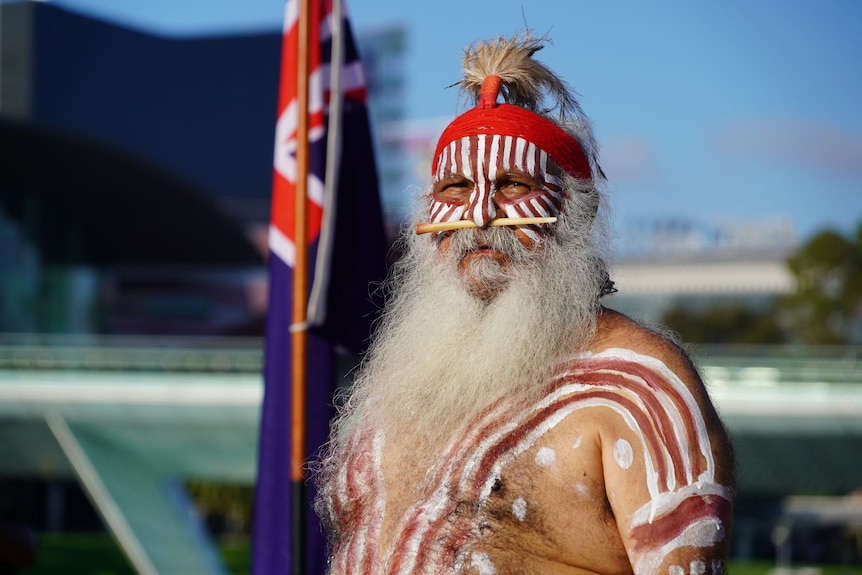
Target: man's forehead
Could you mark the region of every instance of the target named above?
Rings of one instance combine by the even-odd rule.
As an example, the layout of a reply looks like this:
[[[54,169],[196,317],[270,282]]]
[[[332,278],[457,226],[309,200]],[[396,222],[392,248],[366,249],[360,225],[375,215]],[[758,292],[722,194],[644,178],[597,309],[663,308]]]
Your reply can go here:
[[[493,175],[489,170],[486,175],[498,178],[505,177],[515,177],[532,178],[540,174],[533,173],[515,166],[498,165]],[[438,181],[443,182],[456,181],[466,179],[471,179],[474,175],[468,170],[462,170],[458,169],[447,172]]]
[[[488,175],[496,175],[502,171],[513,173],[518,172],[531,176],[543,175],[547,168],[548,154],[536,145],[523,138],[511,136],[491,134],[481,134],[455,139],[441,150],[435,172],[435,181],[455,176],[474,177],[477,169]]]

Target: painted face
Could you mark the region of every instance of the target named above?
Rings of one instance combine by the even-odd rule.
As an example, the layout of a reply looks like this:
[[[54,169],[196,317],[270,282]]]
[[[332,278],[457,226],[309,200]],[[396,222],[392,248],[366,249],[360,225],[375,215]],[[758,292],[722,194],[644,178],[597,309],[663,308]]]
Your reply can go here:
[[[558,215],[561,209],[563,197],[561,180],[548,172],[548,154],[533,144],[519,137],[481,134],[456,139],[443,149],[436,167],[429,218],[431,222],[451,222],[464,219],[473,221],[478,227],[485,227],[494,218],[552,217]],[[534,241],[540,238],[539,227],[522,229]]]

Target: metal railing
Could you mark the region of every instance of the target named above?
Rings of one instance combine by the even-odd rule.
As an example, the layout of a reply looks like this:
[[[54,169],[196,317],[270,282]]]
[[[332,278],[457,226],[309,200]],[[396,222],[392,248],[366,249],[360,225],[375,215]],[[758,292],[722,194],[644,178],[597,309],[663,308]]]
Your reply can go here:
[[[0,339],[0,370],[39,370],[90,371],[259,373],[262,368],[262,340],[258,338],[114,336],[67,336],[24,334],[1,334]]]

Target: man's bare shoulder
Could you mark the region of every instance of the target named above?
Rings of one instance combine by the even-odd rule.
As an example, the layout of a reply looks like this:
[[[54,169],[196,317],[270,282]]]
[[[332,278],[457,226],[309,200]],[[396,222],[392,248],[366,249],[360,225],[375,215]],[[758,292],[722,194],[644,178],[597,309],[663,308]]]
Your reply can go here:
[[[731,467],[732,456],[724,427],[720,420],[702,379],[691,357],[671,336],[645,326],[623,314],[607,308],[603,308],[599,321],[597,332],[590,346],[589,352],[598,353],[611,349],[626,349],[638,355],[650,357],[664,364],[689,391],[697,403],[711,435],[715,438],[718,445],[724,446],[721,458],[725,463],[725,467]]]
[[[734,485],[734,457],[730,440],[692,358],[671,336],[645,326],[623,314],[605,307],[600,315],[598,328],[589,351],[599,353],[611,349],[626,349],[638,355],[651,357],[665,365],[688,390],[696,402],[710,438],[719,470],[718,474],[724,485]]]
[[[618,401],[609,401],[617,412],[626,413],[628,419],[609,416],[602,419],[599,433],[604,465],[604,477],[609,500],[636,572],[673,572],[683,565],[704,565],[702,572],[721,572],[729,540],[727,536],[731,521],[734,478],[732,449],[726,433],[697,371],[687,353],[670,337],[648,328],[617,312],[605,309],[601,315],[596,335],[589,349],[596,356],[619,358],[622,362],[612,368],[628,371],[634,379],[620,378],[608,389],[621,395]],[[674,534],[688,531],[689,535],[666,539],[656,525],[674,526]],[[648,408],[641,410],[636,402],[625,403],[621,388],[640,399]],[[642,376],[651,382],[644,385],[629,384]],[[664,461],[673,461],[673,466],[664,466]]]
[[[638,354],[648,356],[661,361],[689,387],[701,387],[701,381],[694,364],[685,350],[668,335],[648,327],[617,311],[607,308],[603,308],[598,321],[597,331],[589,347],[589,351],[597,353],[614,348],[626,349]]]

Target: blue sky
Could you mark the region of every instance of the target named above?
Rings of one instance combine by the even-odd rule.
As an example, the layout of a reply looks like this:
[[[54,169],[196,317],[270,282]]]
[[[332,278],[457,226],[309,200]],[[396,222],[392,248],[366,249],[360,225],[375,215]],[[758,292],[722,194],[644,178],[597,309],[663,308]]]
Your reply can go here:
[[[594,123],[610,182],[608,188],[615,219],[628,222],[655,217],[676,217],[733,222],[772,217],[791,217],[802,240],[825,225],[849,232],[862,222],[862,18],[862,3],[851,0],[728,0],[720,2],[605,0],[437,0],[425,3],[400,0],[347,0],[353,25],[360,30],[401,23],[409,29],[407,116],[415,118],[453,114],[458,110],[457,93],[444,88],[458,80],[462,47],[478,39],[515,33],[527,26],[554,41],[539,56],[581,93],[581,104]],[[52,0],[58,5],[154,33],[179,36],[279,29],[283,0]]]

